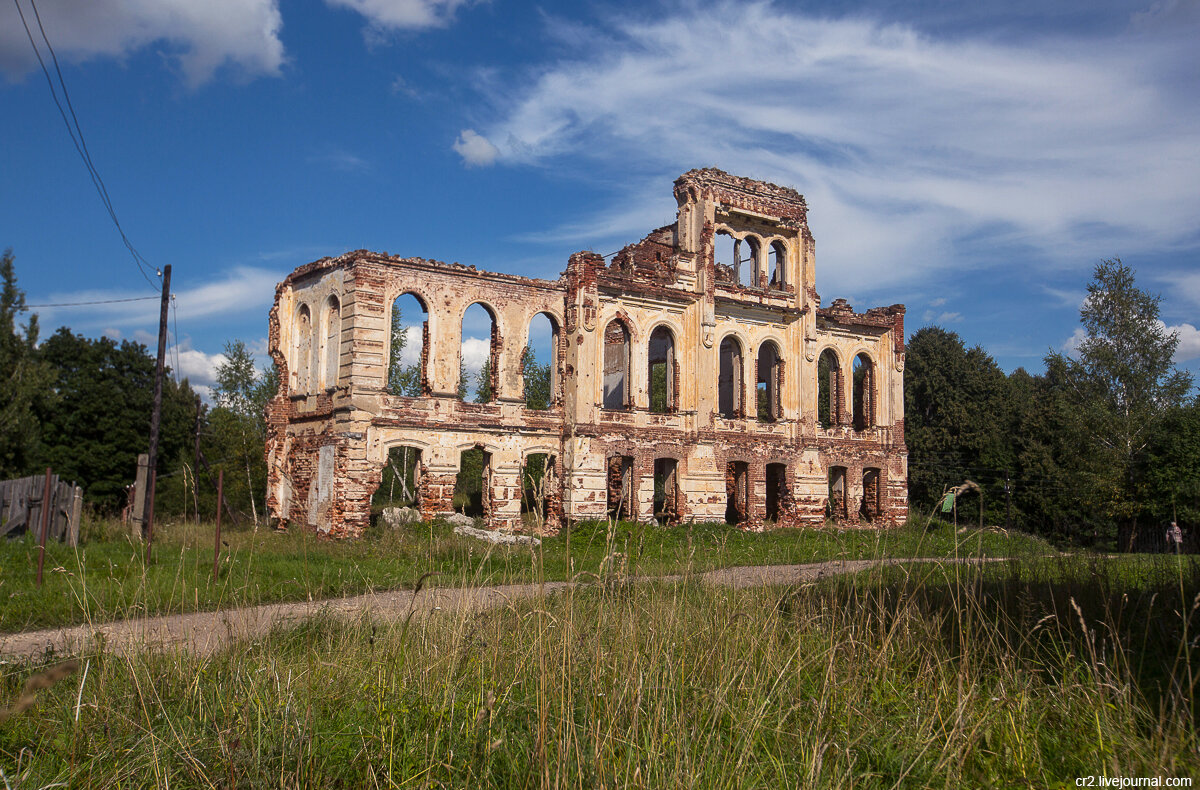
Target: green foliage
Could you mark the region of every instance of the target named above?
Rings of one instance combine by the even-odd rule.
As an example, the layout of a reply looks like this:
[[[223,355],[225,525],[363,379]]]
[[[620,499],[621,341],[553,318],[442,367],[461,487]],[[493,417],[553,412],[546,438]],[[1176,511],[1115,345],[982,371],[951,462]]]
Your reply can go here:
[[[420,462],[419,450],[411,447],[394,447],[389,450],[388,461],[383,470],[380,484],[372,497],[372,510],[377,512],[385,508],[414,506],[417,498],[416,481],[417,468]]]
[[[1172,359],[1178,344],[1178,334],[1168,333],[1159,318],[1159,298],[1135,287],[1133,270],[1117,259],[1097,263],[1080,316],[1086,334],[1078,346],[1078,359],[1053,352],[1046,357],[1047,368],[1057,367],[1070,408],[1067,429],[1090,462],[1078,477],[1084,496],[1115,522],[1124,524],[1126,540],[1131,539],[1137,516],[1142,506],[1140,472],[1151,442],[1166,415],[1181,404],[1191,388],[1191,376],[1174,368]]]
[[[553,395],[551,391],[551,372],[549,364],[538,364],[532,345],[527,345],[522,351],[520,363],[523,377],[525,401],[528,409],[544,410],[550,407]]]
[[[388,373],[388,391],[393,394],[413,397],[421,395],[423,387],[420,363],[404,366],[402,362],[404,350],[407,346],[407,338],[400,307],[398,301],[393,304],[391,319],[391,340]]]
[[[84,488],[86,501],[104,512],[117,512],[126,503],[125,488],[135,480],[138,454],[147,452],[156,362],[144,345],[126,340],[118,344],[110,338],[89,339],[62,326],[37,349],[40,360],[55,374],[52,396],[40,400],[36,415],[42,429],[36,467],[50,466],[62,479],[75,481]],[[167,371],[164,380],[158,459],[160,485],[181,451],[192,444],[196,397],[186,380],[177,385]]]
[[[939,500],[944,490],[970,479],[984,486],[985,522],[1004,523],[1003,471],[1012,465],[1010,401],[1006,377],[994,360],[979,346],[967,350],[958,335],[939,327],[924,327],[912,335],[907,349],[905,369],[905,439],[910,452],[909,477],[910,500],[921,509],[930,507]],[[974,522],[978,517],[979,497],[967,496],[959,509],[959,518]]]
[[[832,425],[831,404],[829,389],[830,376],[832,368],[829,354],[822,353],[818,360],[817,373],[817,419],[820,426],[828,428]]]
[[[495,398],[493,382],[493,358],[489,355],[486,359],[476,375],[475,400],[476,403],[491,403]]]
[[[38,405],[45,397],[54,374],[38,357],[36,350],[39,328],[36,314],[30,315],[24,327],[18,327],[18,316],[25,308],[25,295],[17,286],[14,257],[11,249],[6,249],[0,259],[0,406],[0,480],[29,473],[40,434],[36,415]]]

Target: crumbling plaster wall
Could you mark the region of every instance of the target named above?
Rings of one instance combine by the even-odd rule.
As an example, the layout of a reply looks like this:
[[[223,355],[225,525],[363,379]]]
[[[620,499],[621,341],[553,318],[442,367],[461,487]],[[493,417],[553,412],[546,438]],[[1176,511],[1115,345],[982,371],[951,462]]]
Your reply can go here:
[[[743,528],[761,528],[767,500],[766,465],[786,465],[787,489],[779,525],[820,524],[826,516],[829,466],[846,467],[849,522],[857,522],[866,470],[879,469],[879,504],[872,523],[897,524],[906,514],[906,452],[903,442],[903,309],[900,305],[856,313],[841,301],[822,309],[815,288],[815,249],[802,196],[792,190],[704,169],[677,180],[678,221],[621,250],[610,263],[594,253],[576,253],[558,282],[488,273],[459,265],[359,251],[303,266],[280,284],[271,317],[271,350],[282,373],[280,391],[269,407],[270,512],[283,524],[295,523],[340,535],[358,534],[370,521],[369,501],[391,448],[409,446],[421,451],[421,508],[428,517],[449,509],[462,450],[481,447],[491,455],[489,524],[502,529],[522,529],[520,468],[528,455],[542,452],[554,458],[557,473],[554,499],[567,519],[605,518],[609,496],[608,458],[632,456],[635,509],[641,519],[653,518],[655,459],[677,461],[678,517],[712,521],[725,518],[729,464],[746,463],[750,488]],[[849,379],[853,357],[863,352],[874,366],[871,424],[860,430],[846,423],[823,428],[816,421],[817,359],[826,347],[835,351]],[[427,309],[424,394],[413,399],[386,392],[391,304],[409,292]],[[456,399],[463,313],[478,302],[495,320],[496,398],[489,404],[464,404]],[[305,387],[293,369],[302,367],[301,306],[323,305],[332,295],[341,303],[337,383]],[[714,236],[720,229],[742,239],[755,234],[763,251],[774,241],[784,249],[782,282],[736,285],[714,266]],[[540,312],[555,325],[554,404],[545,411],[526,409],[519,361],[531,321]],[[659,326],[671,331],[677,368],[675,403],[665,414],[650,411],[649,337]],[[629,337],[628,408],[603,409],[605,329],[614,321],[621,321]],[[717,413],[719,349],[727,336],[741,344],[746,417],[727,419]],[[755,419],[756,359],[767,341],[777,347],[783,369],[777,418],[769,423]],[[853,413],[852,386],[842,392],[845,414]]]

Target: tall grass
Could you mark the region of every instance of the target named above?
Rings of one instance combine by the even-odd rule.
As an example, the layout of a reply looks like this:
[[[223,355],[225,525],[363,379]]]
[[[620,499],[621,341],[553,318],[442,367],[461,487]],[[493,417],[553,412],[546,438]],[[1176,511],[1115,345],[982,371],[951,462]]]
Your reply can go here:
[[[280,601],[317,600],[363,592],[403,588],[427,571],[437,572],[440,586],[563,580],[581,572],[600,573],[615,551],[645,574],[659,575],[731,566],[899,556],[1027,556],[1051,551],[1043,541],[1017,533],[936,531],[929,533],[914,527],[886,531],[782,530],[760,534],[741,532],[724,525],[691,525],[667,528],[656,525],[585,523],[542,543],[536,575],[528,547],[496,547],[454,534],[445,523],[419,524],[392,531],[374,530],[361,540],[330,541],[301,530],[290,532],[224,530],[220,573],[213,580],[213,526],[168,522],[157,528],[150,564],[146,565],[143,544],[129,539],[118,524],[98,520],[87,525],[84,543],[77,549],[57,544],[48,545],[44,588],[33,587],[38,548],[32,538],[0,542],[0,633],[72,623],[91,623],[144,615],[175,614]]]
[[[1133,573],[1103,560],[930,571],[899,567],[800,587],[735,590],[707,585],[688,573],[679,582],[630,583],[636,564],[612,563],[603,583],[481,611],[447,611],[391,622],[320,617],[203,658],[180,653],[82,656],[84,670],[44,692],[38,706],[0,727],[0,763],[10,785],[226,787],[1071,787],[1080,776],[1195,776],[1200,769],[1194,714],[1195,616],[1200,568],[1173,560]],[[0,680],[0,700],[14,699],[34,666],[9,664]]]

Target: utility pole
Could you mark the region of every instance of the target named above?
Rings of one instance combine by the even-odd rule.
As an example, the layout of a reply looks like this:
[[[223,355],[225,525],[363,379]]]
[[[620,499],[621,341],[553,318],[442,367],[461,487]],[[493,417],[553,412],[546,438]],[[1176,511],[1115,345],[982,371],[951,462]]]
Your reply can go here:
[[[196,519],[196,523],[199,524],[201,519],[198,504],[198,476],[199,472],[201,451],[200,447],[202,415],[202,408],[201,399],[198,394],[196,397],[196,412],[195,435],[193,476],[193,496]]]
[[[161,413],[165,355],[167,338],[169,297],[170,293],[171,265],[163,266],[163,277],[155,379],[153,391],[153,402],[150,429],[150,441],[148,455],[148,467],[151,477],[156,469]],[[145,498],[142,526],[144,538],[153,519],[154,505],[154,487],[152,482],[149,490],[150,496]]]

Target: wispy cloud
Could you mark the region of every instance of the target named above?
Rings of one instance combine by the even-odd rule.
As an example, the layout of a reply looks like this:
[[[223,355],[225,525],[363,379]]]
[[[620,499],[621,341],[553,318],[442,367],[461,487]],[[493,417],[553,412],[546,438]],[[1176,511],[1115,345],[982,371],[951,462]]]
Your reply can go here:
[[[494,163],[501,151],[488,139],[480,135],[472,129],[464,129],[453,144],[452,149],[461,156],[466,166],[489,166]]]
[[[357,155],[339,148],[335,148],[328,151],[310,156],[308,162],[325,166],[339,172],[360,174],[370,171],[371,165],[367,160]]]
[[[90,0],[86,2],[47,2],[38,7],[42,22],[58,55],[72,61],[98,57],[122,57],[155,42],[163,42],[191,88],[209,81],[220,67],[229,65],[245,76],[278,75],[285,59],[280,33],[282,22],[277,0],[156,0],[152,2],[130,2],[126,0]],[[0,5],[0,70],[15,79],[38,67],[15,5],[4,3]],[[21,3],[27,20],[37,33],[30,4]]]
[[[369,22],[370,28],[375,35],[386,31],[415,30],[444,26],[452,20],[455,12],[467,0],[326,0],[328,5],[352,10],[362,15]]]
[[[501,163],[639,172],[661,184],[686,168],[708,165],[796,186],[809,198],[822,276],[840,292],[867,281],[881,289],[915,277],[994,257],[996,249],[1036,251],[1043,262],[1093,261],[1100,251],[1171,248],[1200,213],[1200,106],[1195,85],[1174,76],[1198,64],[1187,38],[1147,30],[1105,38],[1061,36],[1002,42],[975,37],[933,37],[904,25],[854,18],[822,18],[762,3],[685,4],[674,13],[616,19],[598,33],[607,46],[551,63],[525,80],[489,80],[496,116],[478,134],[497,146]],[[554,239],[632,224],[632,213],[618,208],[546,233]],[[645,208],[640,182],[613,194],[613,206]]]
[[[229,269],[217,278],[205,283],[184,286],[176,291],[172,320],[185,324],[256,311],[264,315],[274,299],[274,287],[287,273],[279,270],[241,266]],[[74,330],[83,331],[119,332],[137,328],[144,332],[146,326],[158,326],[159,302],[154,298],[141,301],[94,304],[67,308],[40,308],[36,310],[43,326],[54,326],[68,322]],[[78,291],[59,291],[27,300],[32,304],[94,302],[144,297],[146,290],[136,291],[91,289]],[[148,342],[135,332],[131,335],[140,342]]]

